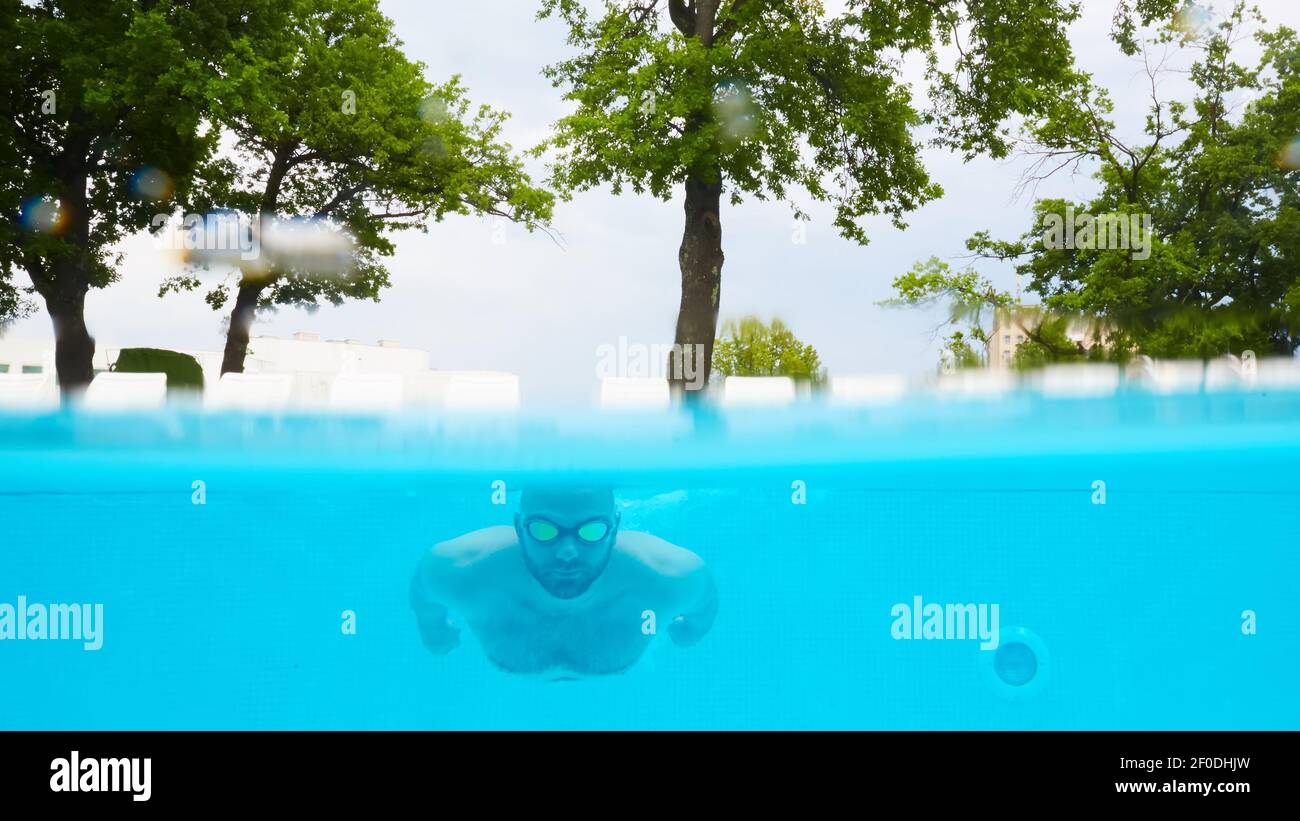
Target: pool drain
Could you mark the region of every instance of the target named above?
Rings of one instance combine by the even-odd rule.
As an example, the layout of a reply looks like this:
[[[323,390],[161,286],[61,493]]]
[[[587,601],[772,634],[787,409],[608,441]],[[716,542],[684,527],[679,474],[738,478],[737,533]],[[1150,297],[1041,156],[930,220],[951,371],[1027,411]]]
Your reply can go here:
[[[1050,657],[1045,644],[1033,631],[1022,627],[1013,627],[1000,630],[999,645],[996,649],[980,650],[980,661],[986,682],[1002,698],[1013,701],[1022,701],[1034,696],[1045,687],[1050,676]]]

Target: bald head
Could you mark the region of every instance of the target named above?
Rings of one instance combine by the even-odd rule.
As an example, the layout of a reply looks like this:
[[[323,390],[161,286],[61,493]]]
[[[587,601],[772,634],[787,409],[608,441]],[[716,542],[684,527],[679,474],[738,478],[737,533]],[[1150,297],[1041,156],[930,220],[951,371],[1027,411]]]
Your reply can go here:
[[[520,501],[520,513],[526,516],[536,514],[552,514],[578,518],[613,515],[615,506],[613,491],[606,487],[592,487],[552,485],[526,488],[522,493]]]

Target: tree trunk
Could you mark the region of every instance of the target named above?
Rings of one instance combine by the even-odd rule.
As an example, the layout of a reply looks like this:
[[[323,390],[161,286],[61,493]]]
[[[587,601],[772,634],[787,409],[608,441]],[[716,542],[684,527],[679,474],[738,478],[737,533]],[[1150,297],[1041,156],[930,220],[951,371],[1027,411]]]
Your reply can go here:
[[[95,349],[94,339],[89,335],[84,316],[85,287],[59,283],[60,292],[49,294],[46,298],[46,307],[52,321],[55,338],[55,360],[57,377],[61,393],[65,400],[83,391],[93,379],[93,360]]]
[[[693,399],[708,382],[719,313],[721,273],[724,257],[722,249],[719,212],[721,189],[720,174],[717,182],[707,182],[692,174],[685,183],[685,226],[679,253],[681,276],[681,298],[675,338],[675,349],[669,363],[669,380],[674,392]]]
[[[261,292],[274,280],[274,276],[250,281],[247,275],[243,275],[233,311],[230,318],[223,358],[221,373],[243,373],[252,325]],[[291,167],[293,154],[299,145],[296,141],[278,143],[268,176],[258,213],[259,224],[257,230],[262,231],[274,217],[278,206],[279,189]]]
[[[65,226],[64,240],[71,247],[48,262],[48,269],[33,275],[33,284],[45,300],[55,335],[55,367],[61,394],[65,400],[81,394],[93,379],[95,343],[88,331],[84,314],[85,298],[89,290],[90,246],[90,210],[87,203],[88,174],[84,160],[87,147],[83,136],[71,137],[58,164],[60,214]],[[73,111],[73,120],[77,120],[79,112]]]
[[[253,283],[243,282],[240,287],[230,319],[223,359],[221,374],[232,373],[242,373],[250,339],[250,332],[258,300],[265,283]]]

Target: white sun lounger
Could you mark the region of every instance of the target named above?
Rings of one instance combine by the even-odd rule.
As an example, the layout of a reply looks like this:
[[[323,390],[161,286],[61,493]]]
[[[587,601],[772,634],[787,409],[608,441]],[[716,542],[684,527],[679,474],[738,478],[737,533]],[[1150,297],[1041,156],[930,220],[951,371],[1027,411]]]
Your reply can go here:
[[[723,394],[723,404],[729,406],[774,406],[787,405],[794,402],[796,394],[794,381],[789,377],[752,377],[730,376],[725,379]]]
[[[1165,394],[1180,393],[1199,393],[1203,387],[1205,374],[1205,362],[1198,360],[1155,360],[1146,356],[1139,356],[1130,362],[1125,373],[1128,382],[1139,386],[1155,393]]]
[[[666,408],[672,403],[669,382],[665,379],[626,377],[608,377],[601,380],[599,403],[601,408],[634,409]]]
[[[96,375],[85,392],[83,399],[84,408],[96,410],[140,410],[158,408],[165,405],[167,397],[167,378],[165,373],[127,373],[106,372]]]
[[[1088,398],[1113,396],[1119,388],[1121,372],[1120,367],[1114,363],[1092,362],[1050,364],[1031,374],[1030,381],[1042,395],[1055,398]]]
[[[0,408],[7,409],[36,410],[53,409],[60,405],[56,381],[52,375],[47,373],[37,374],[5,373],[0,375]]]
[[[290,404],[294,385],[293,375],[286,373],[228,373],[221,376],[218,382],[205,393],[205,405],[211,410],[242,410],[247,411],[283,409]]]
[[[862,374],[831,377],[830,383],[830,402],[836,405],[872,405],[887,404],[898,400],[905,395],[908,387],[906,378],[900,374]]]

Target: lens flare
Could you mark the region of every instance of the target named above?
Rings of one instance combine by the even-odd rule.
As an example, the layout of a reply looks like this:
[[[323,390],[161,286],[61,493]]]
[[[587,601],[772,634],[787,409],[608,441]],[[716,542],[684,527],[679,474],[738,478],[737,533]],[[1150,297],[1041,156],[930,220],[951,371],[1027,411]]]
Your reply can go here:
[[[143,166],[133,173],[130,184],[132,192],[139,197],[155,200],[164,200],[170,198],[174,190],[174,184],[170,176],[165,171],[151,166]]]
[[[436,125],[443,124],[450,119],[448,103],[445,99],[437,95],[431,95],[422,101],[419,108],[419,115],[425,122]]]
[[[1278,164],[1281,169],[1288,171],[1293,171],[1300,170],[1300,136],[1294,138],[1281,149],[1278,156]]]
[[[21,206],[21,223],[24,229],[31,232],[50,234],[56,234],[60,232],[63,226],[63,215],[59,208],[58,204],[53,198],[46,196],[36,196],[26,199]]]
[[[448,154],[444,141],[439,137],[435,135],[427,138],[421,143],[421,151],[427,156],[436,160],[442,160],[447,158]]]
[[[745,141],[756,132],[758,111],[749,89],[742,81],[728,80],[718,84],[715,89],[713,107],[715,117],[719,125],[719,139],[726,144],[737,144]]]
[[[1174,15],[1170,26],[1183,35],[1184,42],[1199,39],[1207,34],[1212,24],[1212,12],[1210,8],[1201,5],[1193,0],[1188,0]]]
[[[426,123],[436,128],[450,122],[451,116],[447,100],[437,95],[432,95],[423,99],[419,107],[419,116]],[[420,151],[429,158],[436,160],[443,160],[449,155],[443,138],[438,134],[432,134],[424,139],[420,144]]]

